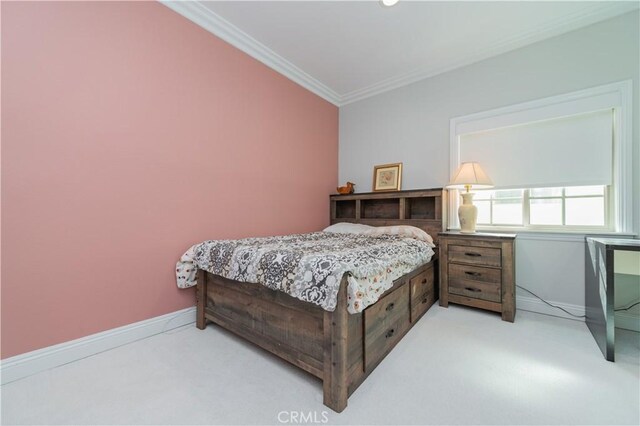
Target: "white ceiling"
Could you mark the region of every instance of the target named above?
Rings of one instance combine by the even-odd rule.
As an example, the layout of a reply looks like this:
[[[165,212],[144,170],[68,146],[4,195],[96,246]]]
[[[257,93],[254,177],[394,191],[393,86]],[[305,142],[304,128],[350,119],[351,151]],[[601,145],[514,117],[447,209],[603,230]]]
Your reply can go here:
[[[500,2],[441,2],[401,0],[395,7],[384,7],[377,1],[194,1],[184,2],[162,1],[167,6],[336,105],[341,105],[379,93],[597,22],[638,8],[638,2],[584,2],[580,1]]]

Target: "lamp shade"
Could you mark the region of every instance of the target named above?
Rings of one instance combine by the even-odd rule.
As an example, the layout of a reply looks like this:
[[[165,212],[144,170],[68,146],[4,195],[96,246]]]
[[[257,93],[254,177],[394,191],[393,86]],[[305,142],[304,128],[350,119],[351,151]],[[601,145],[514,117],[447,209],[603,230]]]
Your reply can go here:
[[[479,189],[484,189],[493,187],[493,183],[491,180],[482,169],[478,163],[474,162],[465,162],[460,165],[451,181],[447,186],[447,188],[456,189],[470,188],[471,187]]]

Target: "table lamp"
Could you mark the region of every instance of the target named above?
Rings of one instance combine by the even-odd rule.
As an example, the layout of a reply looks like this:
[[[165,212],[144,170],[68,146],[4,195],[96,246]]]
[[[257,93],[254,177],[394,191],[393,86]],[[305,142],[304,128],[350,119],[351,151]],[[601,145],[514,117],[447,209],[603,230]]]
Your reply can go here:
[[[461,194],[463,201],[458,210],[458,215],[461,229],[460,233],[475,233],[477,217],[477,207],[473,205],[473,193],[469,192],[471,188],[480,189],[484,189],[494,187],[492,182],[477,162],[465,162],[460,165],[451,181],[446,188],[455,189],[460,189],[464,188],[467,191]]]

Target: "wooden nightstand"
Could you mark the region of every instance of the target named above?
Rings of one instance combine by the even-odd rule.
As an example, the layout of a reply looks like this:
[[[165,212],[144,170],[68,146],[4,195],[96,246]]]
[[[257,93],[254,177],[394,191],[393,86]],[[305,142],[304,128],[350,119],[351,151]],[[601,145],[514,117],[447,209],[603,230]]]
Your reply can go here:
[[[440,264],[440,306],[448,307],[449,302],[471,306],[501,313],[503,320],[513,322],[515,315],[515,234],[489,234],[485,233],[463,234],[456,232],[440,232],[439,236]]]

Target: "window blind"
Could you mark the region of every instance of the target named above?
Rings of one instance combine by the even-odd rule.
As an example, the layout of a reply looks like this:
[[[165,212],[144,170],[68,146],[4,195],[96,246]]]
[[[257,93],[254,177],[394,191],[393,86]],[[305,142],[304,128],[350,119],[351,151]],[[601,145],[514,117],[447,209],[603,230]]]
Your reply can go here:
[[[459,136],[461,162],[474,161],[479,162],[497,188],[517,188],[595,185],[608,185],[612,184],[613,144],[613,109],[607,109],[594,112],[465,134]]]

